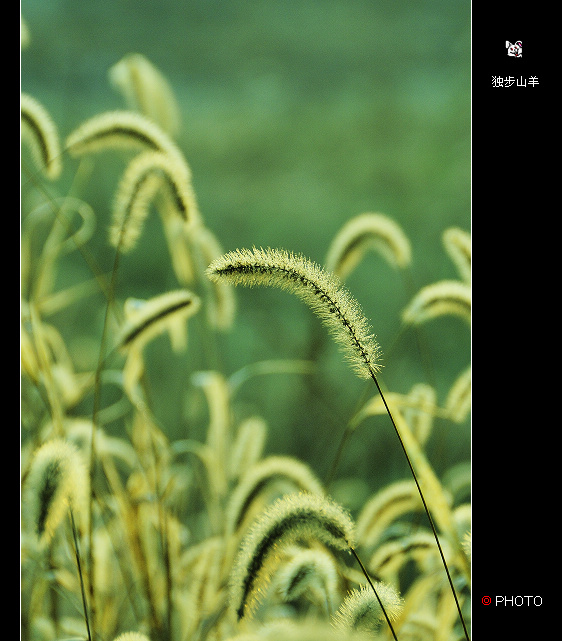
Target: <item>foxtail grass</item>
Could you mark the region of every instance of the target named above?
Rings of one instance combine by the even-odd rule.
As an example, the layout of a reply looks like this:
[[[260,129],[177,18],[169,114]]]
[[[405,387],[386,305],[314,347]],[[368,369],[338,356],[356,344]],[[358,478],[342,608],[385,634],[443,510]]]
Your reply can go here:
[[[117,149],[138,151],[149,150],[178,155],[182,154],[173,139],[158,125],[148,117],[144,115],[131,110],[115,110],[99,114],[85,121],[72,131],[65,141],[65,148],[71,156],[76,157]]]
[[[71,442],[61,438],[55,438],[46,442],[35,452],[26,475],[22,499],[25,507],[23,518],[29,531],[33,531],[40,549],[46,550],[51,543],[56,532],[61,526],[65,517],[69,518],[88,641],[91,641],[90,616],[87,600],[82,563],[79,545],[79,530],[84,532],[87,515],[88,490],[85,481],[87,477],[85,465],[80,452]]]
[[[432,518],[440,529],[447,554],[449,539],[468,531],[466,505],[453,512],[422,451],[436,415],[462,422],[470,404],[470,375],[463,372],[449,394],[444,415],[431,388],[412,390],[405,404],[379,387],[380,349],[359,304],[341,283],[369,248],[379,250],[391,265],[406,271],[411,261],[410,244],[397,224],[379,213],[357,216],[335,238],[324,269],[304,257],[281,250],[242,250],[225,255],[215,234],[203,224],[191,182],[191,170],[174,138],[179,128],[174,99],[163,75],[145,58],[137,54],[126,56],[110,70],[109,78],[125,100],[127,109],[105,112],[87,120],[68,135],[62,151],[55,125],[40,103],[22,94],[22,140],[29,145],[35,169],[28,182],[47,203],[47,208],[35,205],[24,220],[22,275],[25,283],[22,308],[22,372],[44,405],[24,449],[30,459],[22,480],[26,553],[47,562],[38,586],[28,576],[31,636],[50,634],[39,629],[51,615],[55,638],[67,632],[59,627],[59,591],[83,600],[79,634],[93,640],[134,641],[227,639],[248,622],[248,633],[234,638],[301,639],[367,639],[358,628],[378,628],[385,619],[394,638],[399,599],[394,589],[380,581],[397,566],[422,555],[433,564],[437,556],[427,537],[435,537],[463,625],[462,616]],[[207,400],[208,424],[204,443],[190,436],[171,444],[152,414],[143,350],[163,331],[169,332],[173,351],[186,347],[186,320],[203,308],[202,333],[228,330],[233,324],[235,305],[231,285],[273,286],[297,295],[322,321],[359,378],[375,382],[385,412],[390,416],[413,474],[406,499],[388,499],[376,512],[385,524],[412,508],[418,510],[420,494],[433,534],[400,539],[401,549],[381,545],[364,566],[356,549],[381,542],[380,531],[366,518],[355,525],[347,511],[329,498],[327,490],[306,463],[287,457],[264,456],[268,426],[260,416],[238,416],[237,390],[258,374],[312,373],[313,362],[292,360],[251,363],[229,377],[211,367],[188,378],[191,386],[202,389]],[[75,197],[56,198],[49,193],[61,172],[64,154],[81,160],[104,151],[124,151],[127,162],[116,191],[108,241],[116,255],[108,280],[85,248],[98,212]],[[43,318],[64,309],[95,289],[89,285],[53,292],[60,257],[78,247],[107,303],[94,373],[74,371],[63,336]],[[160,215],[178,289],[141,301],[125,293],[122,307],[117,286],[120,256],[136,248],[151,208]],[[442,239],[459,273],[458,295],[415,298],[403,325],[416,325],[447,312],[469,317],[470,237],[453,228]],[[324,620],[334,613],[346,587],[365,583],[369,585],[350,591],[332,625],[264,625],[253,635],[254,611],[272,593],[289,609],[295,601],[320,607]],[[65,513],[69,517],[79,582],[60,564],[59,542]],[[56,221],[35,260],[36,228],[48,207]],[[120,401],[102,409],[101,390],[107,381],[118,387]],[[180,429],[192,430],[191,419],[201,411],[196,400],[181,417]],[[126,434],[109,437],[104,425],[125,417]],[[358,414],[350,429],[381,410],[370,403]],[[438,615],[450,619],[454,600],[440,596]],[[92,415],[82,419],[80,401],[93,391]],[[125,367],[109,370],[109,354],[125,356]],[[82,161],[71,192],[78,188],[88,164]],[[357,561],[361,573],[341,561],[348,553]],[[195,467],[178,460],[186,452],[196,455]],[[41,602],[48,582],[54,583],[50,602]],[[423,588],[428,595],[440,579],[432,576]],[[188,528],[175,511],[189,510]],[[70,215],[78,214],[82,221],[78,231]],[[469,556],[469,539],[459,544]]]
[[[459,275],[462,281],[469,283],[471,282],[471,237],[469,233],[456,227],[452,227],[445,230],[443,234],[443,244],[446,250],[457,269]]]
[[[137,53],[129,53],[122,58],[109,69],[108,76],[110,83],[123,97],[128,108],[141,113],[150,118],[157,123],[168,133],[172,136],[176,136],[179,132],[181,124],[180,110],[173,91],[166,77],[151,61],[141,54]]]
[[[396,619],[400,614],[402,607],[401,597],[390,585],[377,581],[376,588],[377,599],[368,585],[364,585],[351,591],[345,598],[339,609],[334,617],[335,625],[338,629],[363,629],[373,632],[377,631],[380,623],[385,621],[385,615],[380,604],[384,604],[384,611],[391,621]]]
[[[52,181],[57,179],[60,175],[62,170],[61,151],[58,130],[50,115],[44,106],[33,97],[23,92],[20,97],[21,119],[21,137],[29,146],[35,163],[48,179]]]
[[[124,252],[129,251],[134,248],[140,235],[152,201],[160,190],[165,189],[174,210],[186,224],[194,225],[198,218],[196,201],[190,181],[189,172],[185,164],[172,154],[149,151],[140,154],[130,162],[122,178],[116,194],[113,220],[110,230],[110,244]]]
[[[328,551],[321,548],[303,548],[299,546],[295,546],[288,556],[287,560],[276,573],[274,579],[274,590],[279,596],[281,601],[288,603],[296,601],[306,596],[316,602],[328,618],[333,614],[338,594],[338,571],[334,556]]]
[[[373,377],[380,368],[378,361],[380,349],[372,334],[370,327],[358,303],[338,281],[335,277],[310,260],[283,250],[255,248],[251,250],[244,249],[228,253],[212,262],[207,269],[207,274],[211,280],[246,286],[273,286],[294,294],[306,303],[319,317],[342,350],[353,369],[362,379]]]
[[[469,636],[453,582],[444,555],[433,519],[418,479],[418,475],[411,459],[412,452],[423,464],[424,474],[434,487],[434,477],[427,466],[419,448],[414,448],[415,440],[398,427],[378,381],[380,349],[373,337],[369,324],[357,302],[339,282],[337,278],[306,258],[278,249],[259,249],[231,251],[210,264],[207,273],[209,278],[247,287],[260,286],[273,286],[294,294],[306,303],[320,318],[336,341],[343,349],[355,372],[362,378],[371,378],[375,384],[400,443],[433,533],[467,640]],[[447,303],[452,298],[454,310],[464,314],[470,311],[468,287],[463,284],[462,289],[455,282],[453,294],[448,296]],[[429,301],[422,295],[421,305],[415,300],[413,316],[419,321],[419,314],[436,313],[432,307],[435,297],[430,295]],[[408,444],[402,439],[408,435]]]
[[[341,229],[332,240],[325,261],[325,269],[337,276],[343,281],[357,265],[368,249],[373,249],[382,254],[390,265],[403,269],[409,266],[412,260],[410,242],[399,225],[388,216],[378,213],[364,213],[350,219]]]
[[[448,280],[435,283],[422,287],[403,311],[402,317],[405,324],[417,325],[439,316],[448,315],[458,316],[470,323],[471,315],[471,293],[470,286],[462,281]]]
[[[295,542],[300,539],[307,540],[317,540],[337,550],[349,551],[355,542],[354,524],[349,515],[340,506],[325,498],[305,493],[288,495],[278,500],[264,511],[244,538],[231,575],[231,602],[239,621],[255,607],[260,590],[269,582],[271,575],[271,563],[279,546]]]
[[[86,469],[82,456],[73,444],[63,438],[54,438],[45,443],[35,452],[26,476],[23,494],[25,509],[23,516],[29,530],[35,532],[39,545],[44,548],[51,540],[70,508],[84,528],[87,510],[87,487],[85,483]]]
[[[234,532],[239,528],[252,504],[261,493],[265,491],[268,487],[277,483],[287,483],[295,489],[322,496],[324,492],[323,486],[306,464],[295,458],[286,456],[270,456],[260,461],[247,470],[232,493],[226,511],[226,530],[229,534]]]
[[[253,526],[243,540],[231,574],[230,586],[231,602],[238,620],[251,613],[264,589],[270,582],[279,549],[297,541],[317,541],[333,549],[351,553],[358,562],[374,593],[394,638],[396,637],[391,621],[379,596],[355,549],[355,525],[349,514],[340,505],[325,497],[302,492],[297,494],[289,494],[278,500],[265,510],[256,520]]]

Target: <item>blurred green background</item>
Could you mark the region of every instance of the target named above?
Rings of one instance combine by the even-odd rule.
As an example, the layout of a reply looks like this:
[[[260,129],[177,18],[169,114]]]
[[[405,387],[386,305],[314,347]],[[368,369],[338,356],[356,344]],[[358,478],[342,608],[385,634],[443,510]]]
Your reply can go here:
[[[100,112],[125,106],[107,79],[107,70],[127,53],[141,52],[167,76],[180,103],[183,122],[179,143],[191,167],[201,213],[226,250],[255,245],[288,248],[322,263],[333,234],[353,215],[375,210],[395,218],[410,239],[413,247],[412,287],[377,255],[369,254],[346,283],[371,322],[383,351],[382,383],[390,390],[405,393],[418,381],[435,384],[440,404],[455,378],[470,362],[470,330],[458,318],[439,318],[421,328],[432,368],[425,368],[413,330],[400,334],[400,311],[419,287],[441,279],[458,277],[442,246],[441,233],[451,225],[470,230],[470,3],[461,1],[271,0],[196,1],[164,0],[23,0],[20,6],[32,40],[21,56],[21,87],[48,107],[64,138],[82,121]],[[377,390],[357,379],[330,342],[325,341],[315,376],[277,375],[250,380],[236,397],[238,415],[261,413],[271,426],[266,453],[298,454],[322,477],[328,472],[345,424],[360,401]],[[237,319],[230,333],[218,339],[225,375],[253,362],[273,358],[306,358],[310,337],[324,329],[299,301],[278,290],[237,290]],[[148,370],[155,414],[172,438],[199,436],[203,400],[188,389],[192,372],[209,366],[192,333],[187,355],[173,356],[165,336],[150,349]],[[365,478],[373,489],[393,478],[408,478],[407,468],[388,419],[367,420],[346,447],[339,474]],[[151,296],[176,286],[157,216],[151,216],[139,247],[121,263],[118,298]],[[90,175],[79,183],[79,194],[95,208],[99,230],[91,246],[102,271],[110,271],[114,255],[105,242],[113,194],[124,164],[109,153],[96,157]],[[103,300],[95,297],[53,319],[80,359],[88,340],[95,345],[103,313]],[[437,420],[430,446],[431,460],[439,472],[470,457],[470,427]],[[61,266],[60,287],[92,276],[77,253]],[[77,162],[65,159],[65,174],[53,190],[63,195],[75,187]]]

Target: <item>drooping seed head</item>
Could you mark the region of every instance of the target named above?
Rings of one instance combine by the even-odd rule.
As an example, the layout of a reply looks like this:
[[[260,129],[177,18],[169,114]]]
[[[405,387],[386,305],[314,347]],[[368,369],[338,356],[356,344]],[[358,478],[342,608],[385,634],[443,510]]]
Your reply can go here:
[[[321,496],[305,493],[289,494],[278,500],[263,512],[243,540],[231,574],[230,589],[231,606],[240,620],[257,602],[261,590],[268,584],[275,564],[276,554],[280,548],[299,539],[308,540],[316,540],[337,550],[350,551],[355,539],[354,524],[351,518],[343,508],[331,500]]]
[[[22,510],[25,525],[37,536],[40,546],[45,546],[50,540],[70,508],[73,512],[76,521],[86,513],[86,477],[85,466],[81,454],[70,442],[58,438],[47,442],[36,451],[30,466],[22,493]]]
[[[372,334],[368,323],[358,303],[342,285],[334,275],[324,270],[318,265],[302,256],[276,249],[260,249],[253,248],[230,252],[214,261],[207,270],[207,274],[210,279],[251,287],[256,285],[277,287],[296,295],[307,304],[326,326],[331,335],[341,347],[350,363],[358,375],[363,378],[372,378],[380,368],[378,361],[380,350]]]

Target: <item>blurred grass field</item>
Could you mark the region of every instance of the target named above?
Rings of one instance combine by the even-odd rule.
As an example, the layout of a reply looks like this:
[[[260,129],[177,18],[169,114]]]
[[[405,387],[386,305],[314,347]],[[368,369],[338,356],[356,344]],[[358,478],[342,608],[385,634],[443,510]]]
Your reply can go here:
[[[452,382],[470,360],[470,331],[457,318],[436,319],[422,328],[431,366],[428,374],[412,331],[398,337],[401,311],[416,290],[434,281],[457,277],[441,242],[442,232],[452,225],[470,231],[470,3],[459,2],[278,1],[125,1],[84,2],[23,0],[21,10],[30,32],[30,46],[21,53],[21,89],[44,103],[64,137],[86,118],[124,105],[107,80],[107,70],[128,52],[142,53],[167,76],[180,103],[183,121],[179,144],[190,164],[201,213],[226,250],[255,245],[288,248],[321,263],[333,236],[350,217],[368,210],[385,213],[401,225],[413,245],[412,288],[378,256],[370,254],[346,283],[371,322],[383,351],[383,381],[388,390],[405,393],[417,382],[434,383],[441,403]],[[365,385],[355,378],[328,342],[317,365],[323,396],[310,395],[302,376],[290,375],[255,378],[240,390],[239,411],[262,413],[270,426],[268,452],[296,454],[310,462],[321,477],[327,473],[346,422],[366,392]],[[321,330],[307,308],[282,292],[266,290],[237,290],[238,312],[233,330],[219,341],[220,362],[227,376],[252,362],[276,358],[305,358],[312,333]],[[147,368],[155,414],[171,437],[184,438],[199,410],[197,397],[187,392],[191,373],[213,365],[193,342],[183,357],[172,356],[165,336],[151,346]],[[65,160],[64,175],[55,187],[59,196],[75,191],[95,208],[99,228],[90,248],[102,272],[110,271],[113,258],[104,234],[122,162],[108,154],[95,159],[88,175],[76,174],[78,163]],[[341,472],[363,477],[374,487],[408,474],[390,425],[381,418],[365,424],[346,449]],[[117,296],[149,297],[176,286],[158,220],[151,216],[138,248],[122,261]],[[93,296],[81,308],[64,310],[54,318],[79,362],[92,366],[104,311],[101,296]],[[438,472],[470,457],[470,426],[441,425],[436,420],[432,460]],[[64,259],[59,275],[60,287],[92,278],[82,257],[75,253]],[[30,179],[24,171],[22,197]]]

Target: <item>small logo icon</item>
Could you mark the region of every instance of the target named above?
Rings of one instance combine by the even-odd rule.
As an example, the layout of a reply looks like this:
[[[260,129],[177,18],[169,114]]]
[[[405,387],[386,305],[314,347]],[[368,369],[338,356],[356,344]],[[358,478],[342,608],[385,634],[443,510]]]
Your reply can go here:
[[[507,55],[511,57],[515,57],[520,58],[522,57],[522,41],[517,41],[513,44],[506,40],[506,47],[508,50]]]

